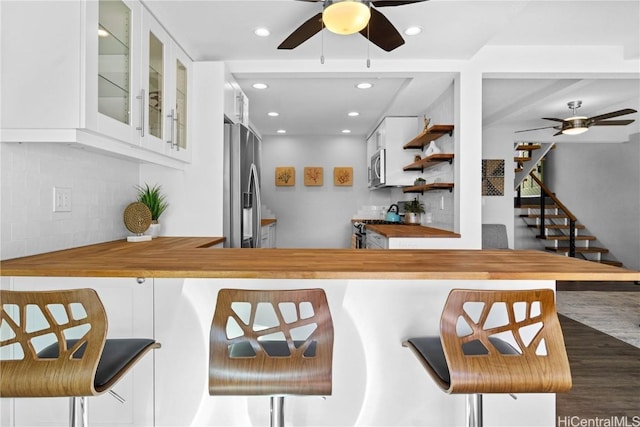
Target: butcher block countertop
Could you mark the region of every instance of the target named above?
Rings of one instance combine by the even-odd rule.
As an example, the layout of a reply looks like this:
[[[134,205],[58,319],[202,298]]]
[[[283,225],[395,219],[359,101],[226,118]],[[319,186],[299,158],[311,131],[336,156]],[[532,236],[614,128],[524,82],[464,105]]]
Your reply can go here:
[[[595,263],[537,251],[485,250],[368,250],[342,249],[214,249],[210,247],[222,242],[221,238],[200,238],[160,237],[148,242],[129,243],[123,240],[13,259],[0,262],[1,276],[118,277],[174,278],[270,278],[293,279],[411,279],[434,280],[455,279],[466,280],[516,279],[521,280],[559,280],[640,281],[640,272]]]
[[[394,224],[367,224],[366,229],[380,234],[388,238],[460,238],[460,234],[449,231],[425,226],[416,225]]]

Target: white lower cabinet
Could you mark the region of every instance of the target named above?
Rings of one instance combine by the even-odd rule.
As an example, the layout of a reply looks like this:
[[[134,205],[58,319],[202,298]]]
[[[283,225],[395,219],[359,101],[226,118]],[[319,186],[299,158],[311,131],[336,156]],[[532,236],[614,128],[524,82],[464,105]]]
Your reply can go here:
[[[389,249],[388,238],[377,233],[369,231],[367,231],[366,236],[366,249]]]
[[[261,248],[276,248],[276,223],[271,224],[267,225],[261,227]]]
[[[134,278],[88,278],[36,277],[14,277],[2,282],[3,289],[24,290],[49,290],[83,288],[92,288],[96,290],[106,310],[108,321],[107,338],[154,338],[153,301],[153,279],[144,279],[143,284]],[[163,349],[157,349],[144,356],[112,389],[126,400],[123,404],[108,393],[88,398],[89,418],[89,426],[154,426],[154,361],[155,353]],[[68,426],[69,414],[69,398],[18,398],[16,399],[1,399],[3,412],[11,407],[10,414],[3,413],[1,426]]]

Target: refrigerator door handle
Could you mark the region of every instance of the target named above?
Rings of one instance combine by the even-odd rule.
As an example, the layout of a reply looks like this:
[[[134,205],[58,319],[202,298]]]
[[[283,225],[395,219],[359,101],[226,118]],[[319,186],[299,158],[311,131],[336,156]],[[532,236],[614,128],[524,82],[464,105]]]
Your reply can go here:
[[[255,215],[252,215],[254,220],[252,225],[253,229],[253,238],[254,247],[259,248],[261,244],[261,196],[259,179],[256,165],[252,162],[251,168],[249,184],[249,193],[251,193],[251,187],[253,183],[253,189],[255,196],[256,201],[255,208]]]

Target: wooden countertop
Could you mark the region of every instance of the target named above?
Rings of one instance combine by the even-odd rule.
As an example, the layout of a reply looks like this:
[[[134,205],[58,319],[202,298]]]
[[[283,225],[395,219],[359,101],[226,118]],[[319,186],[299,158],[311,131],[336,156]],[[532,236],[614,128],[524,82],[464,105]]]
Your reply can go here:
[[[640,272],[595,263],[537,251],[485,250],[367,250],[341,249],[210,249],[214,245],[221,242],[221,238],[198,238],[160,237],[149,242],[129,243],[123,240],[20,258],[0,261],[0,275],[5,276],[115,277],[180,278],[246,278],[321,279],[426,279],[430,280],[461,279],[505,279],[611,281],[640,281]]]
[[[367,224],[366,229],[380,234],[388,238],[460,238],[460,234],[449,231],[430,227],[417,225],[395,224]]]
[[[274,218],[269,218],[265,219],[261,219],[261,226],[267,226],[271,224],[275,223],[278,221]]]

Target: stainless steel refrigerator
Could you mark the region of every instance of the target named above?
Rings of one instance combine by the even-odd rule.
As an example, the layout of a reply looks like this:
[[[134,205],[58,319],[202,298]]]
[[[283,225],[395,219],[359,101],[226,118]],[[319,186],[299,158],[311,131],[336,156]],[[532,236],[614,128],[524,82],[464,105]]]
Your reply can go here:
[[[253,248],[260,247],[261,237],[260,163],[261,144],[259,138],[248,128],[241,124],[225,124],[224,169],[224,225],[225,247],[238,248]]]

